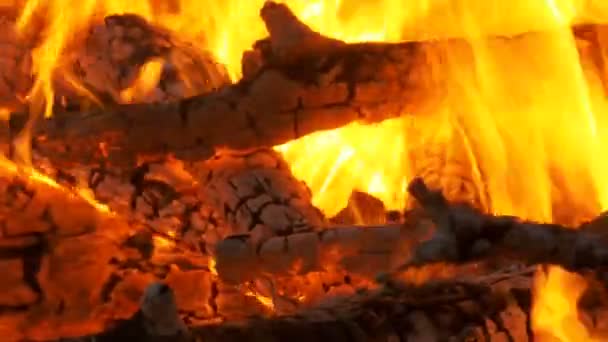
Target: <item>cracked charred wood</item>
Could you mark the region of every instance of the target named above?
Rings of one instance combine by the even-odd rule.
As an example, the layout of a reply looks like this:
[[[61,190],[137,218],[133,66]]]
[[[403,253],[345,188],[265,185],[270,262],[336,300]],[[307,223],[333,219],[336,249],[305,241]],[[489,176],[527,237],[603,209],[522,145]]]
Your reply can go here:
[[[579,228],[562,226],[557,224],[546,224],[526,221],[510,216],[496,216],[483,213],[467,204],[450,204],[439,190],[430,190],[421,178],[417,178],[411,182],[408,190],[433,221],[436,228],[432,237],[415,248],[412,259],[401,268],[436,262],[466,262],[494,256],[518,259],[530,264],[552,264],[559,265],[571,271],[598,270],[606,269],[608,265],[608,242],[606,238],[605,218],[601,216],[594,222],[583,225]]]
[[[139,307],[139,299],[149,284],[161,280],[176,290],[176,300],[180,313],[191,322],[205,322],[220,319],[242,319],[248,316],[267,313],[268,309],[254,298],[236,287],[223,284],[209,267],[210,259],[202,253],[165,246],[145,227],[132,220],[92,205],[70,189],[42,182],[40,176],[17,173],[8,168],[3,168],[5,173],[0,178],[0,268],[4,279],[0,286],[0,332],[7,341],[36,340],[49,340],[92,333],[105,330],[115,321],[130,318]]]
[[[245,152],[221,151],[209,160],[196,164],[193,168],[199,182],[199,197],[204,199],[230,227],[230,232],[218,232],[218,240],[231,235],[247,235],[254,246],[271,237],[287,235],[321,229],[325,226],[325,219],[321,211],[312,205],[312,195],[305,183],[296,179],[292,174],[288,165],[279,153],[270,149],[258,149]]]
[[[532,269],[497,272],[486,276],[457,280],[429,282],[416,286],[399,283],[390,284],[374,290],[362,291],[347,297],[336,298],[313,308],[302,310],[296,315],[267,318],[255,318],[237,322],[190,327],[190,335],[196,341],[206,342],[255,341],[447,341],[533,341],[534,337],[530,327]],[[582,320],[593,336],[603,336],[606,330],[600,322],[606,317],[606,310],[582,306],[579,307]],[[95,336],[81,338],[77,341],[105,341],[102,333]],[[123,324],[122,331],[126,333],[127,324]],[[114,337],[120,332],[117,327]],[[142,335],[142,341],[149,341]]]
[[[252,280],[260,276],[280,277],[300,275],[312,272],[344,272],[361,275],[372,279],[382,272],[387,272],[401,264],[408,259],[410,250],[432,235],[432,225],[420,222],[414,224],[388,224],[373,226],[336,226],[321,230],[274,237],[269,239],[258,245],[251,243],[248,236],[237,236],[229,237],[218,243],[215,250],[216,269],[220,278],[228,283],[241,283]]]
[[[243,56],[243,79],[238,83],[207,94],[165,104],[134,104],[81,113],[57,113],[55,117],[41,122],[34,133],[34,146],[41,153],[61,163],[90,163],[102,159],[117,162],[132,162],[136,155],[161,155],[172,153],[179,158],[197,160],[207,158],[218,148],[242,149],[277,145],[316,131],[337,128],[354,121],[375,122],[405,114],[432,113],[441,103],[450,87],[449,80],[457,78],[447,61],[451,58],[462,60],[457,71],[475,73],[473,49],[465,40],[455,39],[394,43],[363,43],[349,44],[324,37],[306,27],[283,5],[267,3],[261,11],[270,34],[269,38],[258,42],[254,48]],[[10,130],[1,135],[5,144],[24,124],[27,116],[15,114],[11,118]],[[490,41],[500,44],[544,36],[541,32],[506,38],[497,37]],[[589,58],[589,54],[581,54],[581,59]],[[596,30],[594,25],[583,32]],[[276,27],[290,28],[283,32]]]
[[[294,178],[284,160],[279,153],[269,149],[259,149],[246,152],[223,151],[206,161],[188,164],[173,159],[160,162],[145,163],[134,169],[124,169],[113,167],[80,167],[68,169],[58,169],[42,159],[36,159],[36,165],[48,175],[67,188],[89,192],[95,200],[103,204],[122,217],[148,227],[155,233],[185,248],[208,255],[214,248],[217,241],[233,235],[249,235],[254,245],[271,237],[322,229],[325,225],[325,219],[322,213],[312,205],[311,192],[304,183]]]

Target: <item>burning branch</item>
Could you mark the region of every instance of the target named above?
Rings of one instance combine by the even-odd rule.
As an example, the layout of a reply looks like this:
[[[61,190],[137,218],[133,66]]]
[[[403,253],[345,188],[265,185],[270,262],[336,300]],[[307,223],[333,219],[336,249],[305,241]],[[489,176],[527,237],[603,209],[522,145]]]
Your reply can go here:
[[[467,262],[488,258],[492,256],[509,257],[533,264],[554,264],[573,271],[580,271],[584,269],[598,270],[608,266],[608,245],[604,235],[590,232],[588,228],[594,224],[586,224],[577,229],[554,224],[546,224],[526,221],[510,216],[496,216],[485,214],[465,204],[449,204],[440,191],[430,190],[421,179],[415,179],[409,186],[409,191],[435,223],[436,229],[433,237],[416,248],[411,261],[401,268],[435,262]]]
[[[353,121],[377,122],[404,114],[422,114],[431,111],[439,105],[446,93],[448,76],[455,71],[444,61],[455,53],[469,63],[460,65],[458,72],[474,72],[473,48],[466,41],[458,39],[399,43],[365,43],[349,44],[322,36],[308,29],[285,6],[268,2],[261,13],[270,34],[269,38],[261,41],[243,57],[243,79],[238,83],[210,93],[166,104],[132,104],[79,114],[63,113],[41,123],[34,134],[34,146],[38,152],[58,162],[69,163],[91,163],[103,158],[116,162],[132,162],[137,154],[161,156],[170,152],[183,159],[198,160],[211,156],[216,148],[242,149],[281,144],[316,131],[337,128]],[[26,122],[25,115],[12,115],[8,129],[0,137],[6,146]],[[103,153],[99,150],[100,144],[106,147]],[[524,35],[542,35],[542,33],[528,33]]]

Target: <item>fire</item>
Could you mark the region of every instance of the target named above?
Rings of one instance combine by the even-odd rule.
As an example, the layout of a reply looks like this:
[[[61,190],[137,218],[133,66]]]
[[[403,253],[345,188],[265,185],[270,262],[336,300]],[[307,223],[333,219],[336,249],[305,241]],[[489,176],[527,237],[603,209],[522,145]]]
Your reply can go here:
[[[466,37],[473,46],[474,63],[455,52],[441,67],[451,86],[443,108],[430,120],[418,123],[416,118],[400,118],[372,126],[353,124],[337,130],[319,133],[275,147],[283,152],[295,175],[308,183],[313,192],[315,204],[331,216],[342,208],[353,190],[366,191],[383,200],[389,209],[401,209],[405,202],[404,184],[414,171],[408,168],[407,151],[434,141],[408,135],[412,122],[421,130],[432,133],[440,131],[464,144],[490,199],[492,211],[540,221],[567,220],[571,223],[608,208],[608,160],[598,157],[608,148],[608,106],[601,80],[590,71],[593,66],[581,64],[570,28],[573,23],[604,21],[608,19],[607,1],[547,0],[486,1],[431,0],[421,1],[289,0],[288,5],[304,22],[323,34],[348,41],[391,41],[452,36]],[[257,15],[265,0],[176,0],[169,3],[149,0],[111,1],[82,0],[77,2],[62,0],[45,1],[28,0],[17,26],[20,31],[25,32],[35,13],[44,8],[49,19],[45,37],[34,53],[35,84],[30,93],[31,112],[50,115],[53,107],[52,77],[61,66],[61,51],[73,40],[72,33],[86,28],[94,16],[133,12],[170,29],[213,51],[236,81],[240,76],[240,59],[243,51],[265,35],[265,29]],[[582,324],[577,323],[576,302],[584,286],[563,286],[569,283],[581,285],[583,281],[553,266],[546,274],[539,272],[534,310],[533,329],[547,331],[564,342],[590,340]],[[134,87],[146,90],[157,81],[162,67],[153,62],[144,69]],[[545,32],[509,40],[487,39],[490,34],[513,34],[532,31]],[[124,94],[126,101],[133,100],[132,88]]]
[[[313,192],[313,204],[322,209],[331,217],[344,208],[353,189],[364,191],[382,200],[389,210],[401,210],[405,202],[407,179],[404,169],[406,152],[405,139],[405,119],[391,119],[374,126],[368,126],[354,123],[337,130],[312,134],[295,141],[276,147],[290,163],[291,169],[296,178],[303,179]],[[372,137],[369,139],[360,139],[364,136]]]
[[[541,333],[557,338],[561,341],[590,341],[599,342],[599,339],[592,338],[578,318],[576,305],[578,300],[586,288],[586,284],[585,280],[575,274],[571,274],[558,267],[550,267],[547,273],[542,270],[538,271],[536,277],[536,288],[535,295],[538,304],[533,308],[534,325],[537,332]],[[567,293],[568,297],[563,295]]]
[[[131,87],[123,90],[120,94],[121,100],[125,103],[141,102],[145,97],[150,95],[150,93],[156,86],[161,78],[164,62],[162,59],[152,59],[144,64],[139,71],[139,75]]]
[[[0,171],[12,176],[19,175],[25,176],[31,180],[47,185],[53,188],[60,189],[69,193],[69,194],[78,196],[95,208],[100,212],[110,215],[114,215],[111,211],[108,206],[97,201],[92,194],[84,189],[77,189],[73,191],[62,186],[51,178],[29,167],[22,167],[9,160],[4,156],[0,154]]]

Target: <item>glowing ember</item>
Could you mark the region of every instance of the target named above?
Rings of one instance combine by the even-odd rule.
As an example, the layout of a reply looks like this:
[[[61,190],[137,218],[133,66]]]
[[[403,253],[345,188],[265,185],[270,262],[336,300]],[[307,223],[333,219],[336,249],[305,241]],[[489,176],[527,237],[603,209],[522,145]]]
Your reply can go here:
[[[264,296],[251,290],[245,292],[245,295],[251,297],[255,298],[258,302],[266,307],[271,310],[274,310],[274,303],[272,299],[272,298]]]
[[[10,110],[6,108],[1,108],[0,106],[0,121],[7,121],[9,118],[11,112]]]
[[[169,250],[174,247],[176,246],[174,239],[176,235],[177,234],[173,231],[168,231],[166,236],[158,235],[154,235],[153,238],[155,249],[162,251]]]

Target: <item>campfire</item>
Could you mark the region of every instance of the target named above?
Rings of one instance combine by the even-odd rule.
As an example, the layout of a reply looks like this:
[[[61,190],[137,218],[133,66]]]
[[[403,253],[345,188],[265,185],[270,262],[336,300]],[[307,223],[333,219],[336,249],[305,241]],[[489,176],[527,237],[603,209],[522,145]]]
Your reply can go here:
[[[608,303],[605,268],[608,264],[608,219],[601,213],[608,208],[608,162],[601,154],[608,149],[607,7],[599,1],[516,1],[502,7],[465,1],[409,3],[397,1],[207,1],[15,0],[0,2],[0,149],[0,266],[4,278],[0,285],[0,335],[7,341],[289,341],[600,341],[608,339]]]

